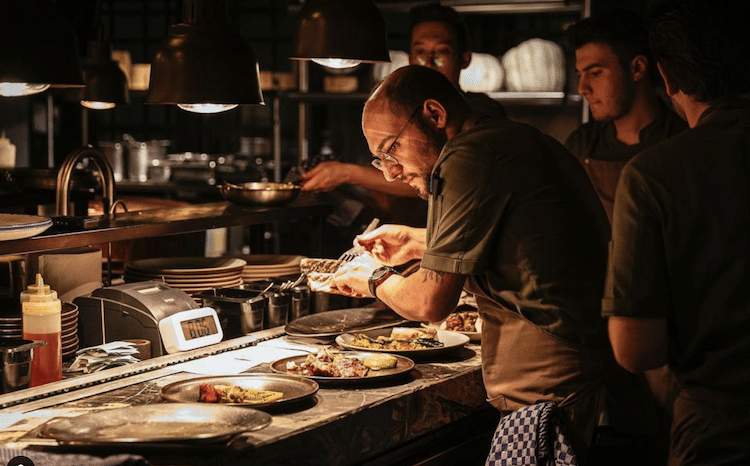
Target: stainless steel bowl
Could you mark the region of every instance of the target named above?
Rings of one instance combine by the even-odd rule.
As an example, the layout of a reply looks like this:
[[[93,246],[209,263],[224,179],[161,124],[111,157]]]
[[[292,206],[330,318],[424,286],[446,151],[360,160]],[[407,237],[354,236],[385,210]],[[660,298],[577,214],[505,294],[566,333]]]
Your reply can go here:
[[[292,201],[299,195],[300,186],[289,183],[261,182],[251,182],[240,185],[236,185],[226,182],[217,186],[225,199],[239,204],[252,205],[276,205],[285,204]]]

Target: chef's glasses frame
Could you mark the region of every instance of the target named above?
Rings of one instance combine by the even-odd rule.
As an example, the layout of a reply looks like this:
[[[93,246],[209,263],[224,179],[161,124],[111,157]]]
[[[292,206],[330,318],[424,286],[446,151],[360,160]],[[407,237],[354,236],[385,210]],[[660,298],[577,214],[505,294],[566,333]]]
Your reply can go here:
[[[392,167],[398,165],[399,163],[396,157],[391,153],[396,146],[399,138],[422,107],[421,104],[413,111],[408,119],[396,136],[386,151],[378,151],[377,154],[383,157],[374,157],[371,163],[374,167],[382,171],[384,164],[388,165]]]

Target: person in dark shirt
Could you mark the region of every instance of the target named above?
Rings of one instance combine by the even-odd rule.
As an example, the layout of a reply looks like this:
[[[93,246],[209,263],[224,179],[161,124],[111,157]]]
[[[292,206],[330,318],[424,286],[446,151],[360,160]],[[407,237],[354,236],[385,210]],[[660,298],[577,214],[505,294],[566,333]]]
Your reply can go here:
[[[460,16],[453,8],[435,3],[416,6],[410,10],[409,43],[409,64],[428,67],[437,70],[447,77],[456,88],[460,90],[459,79],[461,71],[469,66],[472,53],[468,45],[466,27]],[[328,192],[343,184],[358,186],[377,192],[400,197],[418,197],[417,192],[407,185],[399,183],[389,183],[384,180],[380,173],[371,166],[337,161],[329,161],[321,163],[301,176],[303,182],[302,189],[306,191]],[[506,113],[501,104],[483,93],[461,92],[473,109],[496,118],[506,118]]]
[[[686,128],[686,124],[659,97],[656,89],[657,71],[649,49],[647,31],[641,17],[632,10],[613,9],[582,20],[570,27],[567,32],[568,41],[575,50],[577,74],[579,78],[579,91],[588,102],[593,121],[583,124],[567,138],[565,145],[583,164],[611,220],[612,208],[618,176],[625,163],[642,150],[669,137]]]
[[[687,120],[690,129],[653,146],[633,158],[621,172],[614,205],[610,254],[602,311],[608,319],[609,336],[618,363],[632,372],[641,372],[667,363],[678,381],[679,393],[674,402],[668,465],[750,465],[750,293],[750,201],[750,101],[740,96],[750,88],[750,73],[744,55],[747,42],[743,3],[724,0],[682,0],[663,2],[652,11],[650,27],[650,42],[667,92],[678,114]]]

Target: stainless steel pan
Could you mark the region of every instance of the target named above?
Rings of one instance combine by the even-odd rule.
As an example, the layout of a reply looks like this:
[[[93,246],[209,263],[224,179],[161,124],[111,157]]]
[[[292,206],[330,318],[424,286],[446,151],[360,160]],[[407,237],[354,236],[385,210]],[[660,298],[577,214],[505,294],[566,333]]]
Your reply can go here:
[[[217,186],[225,199],[239,204],[252,205],[279,205],[288,203],[294,200],[299,194],[300,190],[300,186],[290,183],[260,182],[251,182],[240,185],[225,182]]]

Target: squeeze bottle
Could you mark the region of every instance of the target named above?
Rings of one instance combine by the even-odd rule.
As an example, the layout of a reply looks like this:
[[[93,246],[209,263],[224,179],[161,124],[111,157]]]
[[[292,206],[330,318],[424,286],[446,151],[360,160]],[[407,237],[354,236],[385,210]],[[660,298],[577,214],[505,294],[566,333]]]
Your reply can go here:
[[[44,341],[46,345],[35,349],[32,361],[29,386],[34,387],[62,379],[61,321],[61,302],[58,298],[56,291],[51,290],[49,286],[44,284],[41,274],[36,274],[36,283],[28,287],[26,291],[21,293],[23,332],[23,338],[29,340]]]
[[[0,168],[14,168],[16,160],[16,146],[11,143],[9,139],[5,135],[5,131],[2,131],[2,135],[0,137]]]

